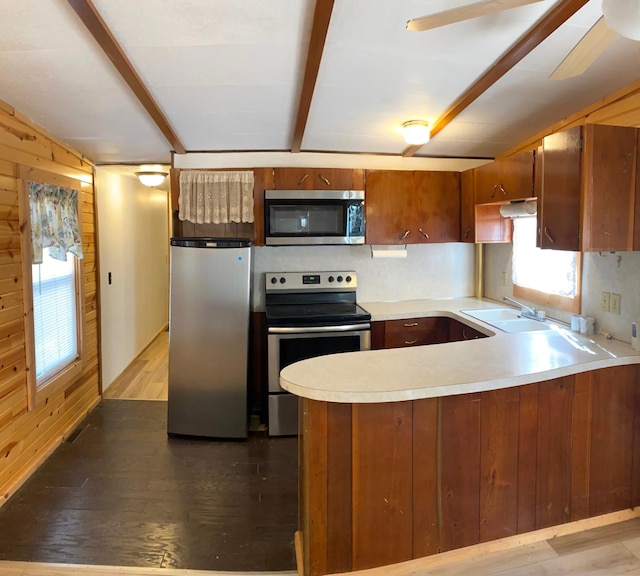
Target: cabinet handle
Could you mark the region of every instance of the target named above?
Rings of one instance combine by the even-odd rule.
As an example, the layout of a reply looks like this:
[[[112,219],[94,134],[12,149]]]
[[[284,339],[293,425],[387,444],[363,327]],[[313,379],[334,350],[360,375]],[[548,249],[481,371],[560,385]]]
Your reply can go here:
[[[329,180],[321,175],[322,174],[319,174],[319,178],[328,186],[331,186],[331,184]]]
[[[501,183],[499,187],[502,192],[505,197],[507,194],[507,192],[502,185]]]
[[[547,227],[545,225],[544,229],[544,233],[545,235],[551,243],[554,243],[554,240],[549,231]]]
[[[464,239],[467,239],[471,230],[471,228],[467,228],[467,229],[464,234]]]
[[[405,341],[404,344],[407,345],[411,345],[417,343],[417,340],[411,340],[409,341]]]
[[[413,327],[418,326],[418,324],[417,322],[413,322],[411,323],[404,323],[404,327]]]
[[[429,239],[429,235],[423,230],[420,228],[419,227],[419,232],[427,239]]]
[[[494,185],[492,192],[490,197],[493,198],[495,197],[495,194],[498,187],[497,183],[496,185]]]
[[[304,173],[306,174],[297,182],[297,185],[300,185],[307,179],[308,175],[308,174]]]
[[[410,233],[410,230],[408,229],[401,235],[400,239],[402,240],[408,237]]]

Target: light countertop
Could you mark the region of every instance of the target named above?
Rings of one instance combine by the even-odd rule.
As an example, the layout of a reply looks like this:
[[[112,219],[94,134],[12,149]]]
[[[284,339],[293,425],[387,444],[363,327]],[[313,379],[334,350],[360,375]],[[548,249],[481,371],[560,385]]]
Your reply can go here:
[[[599,336],[582,336],[559,324],[554,325],[552,330],[516,333],[506,333],[464,314],[462,310],[508,307],[497,302],[472,298],[360,303],[372,316],[372,321],[378,321],[429,316],[444,316],[456,319],[490,336],[473,340],[413,347],[345,353],[313,358],[292,364],[282,370],[280,380],[283,388],[299,396],[322,401],[349,403],[368,403],[410,400],[467,393],[511,387],[607,367],[640,363],[640,353],[633,350],[629,344]]]

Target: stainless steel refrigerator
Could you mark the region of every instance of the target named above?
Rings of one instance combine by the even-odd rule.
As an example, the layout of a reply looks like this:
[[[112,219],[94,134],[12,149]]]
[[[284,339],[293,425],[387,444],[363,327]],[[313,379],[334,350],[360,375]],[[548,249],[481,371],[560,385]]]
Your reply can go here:
[[[168,434],[226,438],[243,438],[247,436],[247,373],[249,333],[251,248],[248,240],[208,238],[171,238],[168,407]]]

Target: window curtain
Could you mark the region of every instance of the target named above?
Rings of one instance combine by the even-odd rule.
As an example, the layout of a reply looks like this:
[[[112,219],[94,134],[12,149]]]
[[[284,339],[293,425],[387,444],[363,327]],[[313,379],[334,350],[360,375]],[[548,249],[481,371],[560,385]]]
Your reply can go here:
[[[49,254],[55,259],[65,261],[67,252],[74,254],[78,258],[83,258],[82,242],[80,233],[78,213],[78,192],[72,189],[29,181],[29,194],[30,216],[32,243],[33,264],[42,264],[43,248],[50,247]]]
[[[195,170],[189,171],[182,170],[180,174],[179,219],[199,224],[212,223],[216,224],[233,222],[238,223],[250,223],[254,222],[253,209],[253,196],[254,176],[252,171],[236,171],[232,172],[206,171]]]

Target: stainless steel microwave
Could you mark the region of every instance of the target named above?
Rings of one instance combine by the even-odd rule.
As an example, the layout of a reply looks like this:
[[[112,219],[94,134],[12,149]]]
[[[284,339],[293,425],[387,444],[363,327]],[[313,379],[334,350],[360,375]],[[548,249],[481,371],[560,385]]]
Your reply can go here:
[[[342,244],[365,244],[365,198],[364,191],[310,190],[266,190],[264,207],[265,221],[265,240],[267,245]]]

